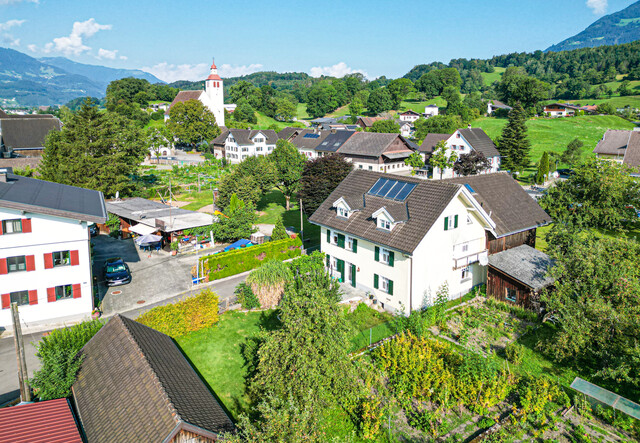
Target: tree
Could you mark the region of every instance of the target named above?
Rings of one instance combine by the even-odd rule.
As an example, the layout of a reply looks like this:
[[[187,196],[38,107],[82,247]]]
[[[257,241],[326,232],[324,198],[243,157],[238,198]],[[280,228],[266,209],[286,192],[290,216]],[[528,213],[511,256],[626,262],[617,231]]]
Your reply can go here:
[[[497,87],[497,91],[500,99],[512,106],[519,102],[525,108],[530,108],[535,106],[537,102],[549,98],[550,85],[527,75],[523,68],[517,67],[508,67],[503,74],[500,82]]]
[[[549,189],[547,193],[540,201],[542,208],[553,218],[555,222],[575,229],[598,228],[617,230],[623,230],[629,221],[637,219],[636,208],[640,208],[640,183],[629,175],[631,170],[627,166],[608,161],[589,158],[583,165],[575,169],[574,174],[564,181],[558,183]]]
[[[451,134],[463,125],[460,116],[454,115],[439,115],[425,119],[418,119],[414,124],[416,129],[415,136],[416,139],[422,141],[430,133],[447,134]]]
[[[444,171],[448,169],[452,168],[457,160],[457,154],[454,152],[450,152],[448,155],[448,149],[445,140],[440,140],[436,145],[433,153],[429,159],[429,164],[433,167],[435,173],[435,168],[439,168],[440,179],[442,179]]]
[[[276,172],[276,187],[284,194],[286,201],[286,210],[290,210],[290,199],[296,193],[299,188],[306,157],[298,151],[295,145],[285,140],[278,140],[274,151],[268,156],[275,166]]]
[[[611,103],[607,102],[598,105],[595,111],[599,114],[615,115],[617,114],[617,110]]]
[[[560,158],[561,161],[571,166],[580,164],[582,155],[582,148],[584,144],[577,137],[567,145]]]
[[[182,143],[187,144],[193,147],[202,142],[208,142],[220,135],[221,131],[216,122],[215,117],[199,100],[189,100],[174,104],[169,111],[169,121],[167,125],[172,134]]]
[[[407,78],[402,78],[393,80],[387,85],[387,89],[391,96],[393,104],[393,109],[398,109],[403,99],[411,92],[415,92],[415,88],[412,81]]]
[[[353,164],[340,155],[330,155],[316,158],[305,163],[300,182],[300,188],[298,192],[298,196],[302,201],[303,209],[307,216],[311,216],[317,209],[353,169]]]
[[[246,204],[241,200],[233,193],[229,205],[224,215],[219,217],[219,221],[212,226],[215,239],[222,242],[232,242],[241,239],[248,239],[255,230],[253,225],[257,219],[257,215],[255,212],[255,207],[252,203]]]
[[[138,104],[138,109],[143,103],[146,107],[146,103],[136,102],[136,99],[146,101],[153,99],[147,91],[151,90],[151,85],[147,80],[130,77],[112,81],[107,87],[106,92],[106,106],[108,111],[116,112],[116,105],[123,104],[129,105],[134,103]]]
[[[334,110],[338,107],[338,103],[336,99],[337,91],[332,85],[325,81],[322,81],[311,87],[307,94],[307,111],[312,117],[316,118],[321,117]]]
[[[629,88],[630,82],[629,80],[623,80],[618,88],[618,93],[622,96],[628,96],[633,95],[633,91]]]
[[[350,114],[353,118],[357,118],[358,115],[362,114],[364,107],[364,105],[360,98],[356,97],[354,97],[349,105],[349,110]]]
[[[408,158],[404,160],[405,164],[412,167],[412,170],[411,175],[415,175],[415,170],[421,168],[425,165],[422,155],[418,152],[413,152]]]
[[[243,173],[238,169],[228,174],[222,176],[218,185],[218,197],[215,204],[224,211],[228,208],[231,201],[232,196],[235,195],[241,200],[246,203],[254,205],[260,200],[261,194],[261,188],[252,175]]]
[[[42,179],[59,183],[102,191],[105,196],[115,196],[117,192],[124,196],[130,195],[136,187],[129,177],[137,173],[140,164],[148,152],[146,142],[139,128],[132,122],[110,112],[102,113],[87,100],[80,110],[72,116],[60,131],[51,131],[45,140],[45,148],[39,170]]]
[[[545,344],[546,351],[558,360],[595,371],[596,377],[611,380],[618,385],[622,382],[640,388],[640,352],[638,345],[640,338],[640,269],[637,265],[637,258],[640,253],[640,244],[634,241],[603,237],[592,234],[571,234],[565,253],[555,255],[555,265],[550,272],[555,281],[554,289],[543,293],[541,299],[558,323],[554,334]]]
[[[499,140],[498,149],[501,155],[501,166],[505,169],[509,170],[513,173],[520,172],[529,165],[529,154],[531,147],[527,134],[526,119],[527,121],[526,112],[518,102],[509,113],[508,122],[503,129],[502,134]]]
[[[538,184],[543,184],[548,180],[549,170],[550,161],[548,152],[545,151],[539,162],[536,175],[535,182]]]
[[[242,100],[238,105],[232,115],[233,120],[239,122],[243,122],[255,124],[257,123],[256,111],[247,101]]]
[[[290,101],[284,98],[276,99],[276,105],[275,118],[280,121],[292,121],[295,116],[297,111],[295,105]]]
[[[454,162],[453,169],[456,174],[460,176],[464,176],[475,175],[491,167],[491,165],[488,159],[481,153],[474,150],[467,154],[461,154],[459,158]]]
[[[272,232],[271,236],[271,240],[273,241],[285,239],[289,237],[284,226],[283,222],[282,217],[278,217],[276,221],[275,226]]]
[[[274,164],[266,156],[250,156],[241,162],[237,167],[236,172],[242,176],[247,176],[252,178],[259,190],[260,194],[264,195],[273,187],[276,181],[276,172]],[[250,200],[253,201],[252,197]]]
[[[242,100],[254,108],[259,108],[262,101],[262,95],[261,90],[245,80],[240,80],[229,88],[229,96],[232,102],[239,104]]]
[[[37,391],[37,396],[41,401],[67,397],[71,396],[71,387],[75,381],[77,373],[84,358],[78,354],[82,347],[102,328],[102,323],[98,320],[93,320],[69,327],[54,330],[48,335],[43,337],[41,341],[36,345],[36,355],[40,360],[41,368],[35,372],[33,377],[30,381],[31,386]]]
[[[390,120],[379,120],[374,122],[370,128],[367,128],[366,132],[385,133],[400,133],[400,126],[396,121],[388,119]]]
[[[367,109],[370,114],[376,115],[382,112],[388,111],[392,109],[394,105],[393,100],[389,91],[385,88],[380,88],[372,91],[369,96],[367,103]]]

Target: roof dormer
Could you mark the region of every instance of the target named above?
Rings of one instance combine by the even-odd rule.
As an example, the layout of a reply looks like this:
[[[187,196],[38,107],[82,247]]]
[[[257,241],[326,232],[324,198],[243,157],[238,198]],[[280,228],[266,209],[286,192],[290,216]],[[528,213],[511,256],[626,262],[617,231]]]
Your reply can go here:
[[[353,210],[343,197],[341,197],[336,201],[335,201],[333,205],[336,209],[337,216],[343,218],[348,219],[351,215],[353,211]]]
[[[372,214],[372,218],[376,219],[376,224],[378,229],[381,229],[390,232],[397,223],[391,214],[387,211],[386,207],[382,207],[376,211]]]

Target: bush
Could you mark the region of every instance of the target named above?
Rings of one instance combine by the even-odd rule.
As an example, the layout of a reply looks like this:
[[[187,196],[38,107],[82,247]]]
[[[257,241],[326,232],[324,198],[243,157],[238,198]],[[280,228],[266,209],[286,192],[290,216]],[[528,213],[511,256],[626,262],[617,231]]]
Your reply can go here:
[[[248,276],[246,281],[251,287],[252,292],[255,294],[262,308],[270,308],[278,305],[282,296],[286,284],[293,279],[293,274],[287,265],[281,261],[277,260],[270,260],[261,265]]]
[[[533,311],[528,310],[520,306],[513,305],[491,298],[487,298],[485,302],[487,306],[509,313],[522,320],[533,322],[537,322],[539,316]]]
[[[276,221],[275,226],[272,232],[271,236],[271,240],[274,241],[280,240],[288,238],[288,235],[285,228],[283,224],[282,217],[279,217]]]
[[[246,284],[245,282],[241,282],[236,288],[234,292],[236,296],[238,301],[241,305],[243,309],[247,309],[248,310],[260,307],[260,303],[258,299],[252,290],[250,285]]]
[[[204,263],[204,273],[209,275],[209,281],[215,280],[234,275],[256,268],[262,264],[265,260],[276,259],[281,261],[299,256],[301,255],[301,248],[302,244],[299,238],[291,239],[287,239],[266,243],[252,247],[220,253],[200,258]]]
[[[524,348],[523,346],[517,343],[509,343],[505,348],[505,352],[506,358],[509,362],[517,365],[521,363],[523,358]]]
[[[217,323],[219,319],[218,308],[218,296],[209,289],[205,289],[195,296],[187,298],[172,304],[156,307],[138,317],[137,321],[174,338],[205,328],[211,327]]]
[[[41,363],[41,369],[35,372],[30,382],[40,401],[67,397],[71,395],[71,387],[82,362],[82,356],[78,354],[81,349],[100,329],[104,324],[98,320],[93,320],[70,327],[52,331],[48,336],[44,336],[40,343],[36,345],[37,350],[36,355]]]

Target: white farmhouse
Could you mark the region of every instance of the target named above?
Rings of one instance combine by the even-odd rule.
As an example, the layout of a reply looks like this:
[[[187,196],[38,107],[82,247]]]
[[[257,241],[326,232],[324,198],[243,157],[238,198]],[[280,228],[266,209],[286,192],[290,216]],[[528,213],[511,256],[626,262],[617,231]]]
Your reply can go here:
[[[424,117],[428,118],[439,115],[439,110],[438,106],[434,104],[430,104],[425,107]]]
[[[399,114],[399,117],[400,121],[405,122],[413,123],[421,117],[419,113],[412,110],[408,110]]]
[[[101,192],[34,179],[12,174],[7,170],[0,170],[0,289],[1,294],[0,327],[12,328],[10,304],[15,301],[19,306],[21,321],[27,325],[50,322],[55,319],[70,318],[88,318],[93,308],[93,289],[88,222],[104,223],[107,218],[104,199]]]
[[[165,113],[165,121],[169,119],[170,108],[180,102],[185,102],[189,100],[199,100],[207,108],[212,112],[215,117],[217,125],[222,128],[225,124],[224,113],[225,107],[224,103],[223,80],[218,74],[217,68],[214,61],[210,68],[210,74],[205,81],[205,90],[187,90],[179,92]]]
[[[228,129],[223,131],[222,134],[213,140],[214,154],[216,158],[226,158],[229,163],[236,164],[249,157],[254,156],[265,156],[271,153],[275,148],[278,138],[277,133],[273,130]]]
[[[321,227],[321,249],[326,255],[326,265],[332,276],[362,291],[372,293],[384,308],[392,311],[403,310],[407,314],[428,304],[433,304],[438,290],[447,284],[450,298],[459,297],[487,280],[488,254],[498,252],[524,244],[535,246],[535,228],[550,223],[551,219],[522,189],[511,177],[504,173],[490,174],[472,177],[473,186],[459,181],[428,181],[359,170],[353,170],[311,217],[309,221]]]

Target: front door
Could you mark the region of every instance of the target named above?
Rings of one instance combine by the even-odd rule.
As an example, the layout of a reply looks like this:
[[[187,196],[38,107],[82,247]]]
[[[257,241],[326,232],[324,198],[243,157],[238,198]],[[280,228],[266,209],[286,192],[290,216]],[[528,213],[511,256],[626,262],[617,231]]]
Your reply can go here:
[[[337,262],[337,270],[340,274],[340,282],[344,282],[345,280],[345,262],[342,260],[338,259]]]
[[[349,269],[349,280],[350,282],[352,287],[356,287],[356,267],[354,264],[350,264]]]

